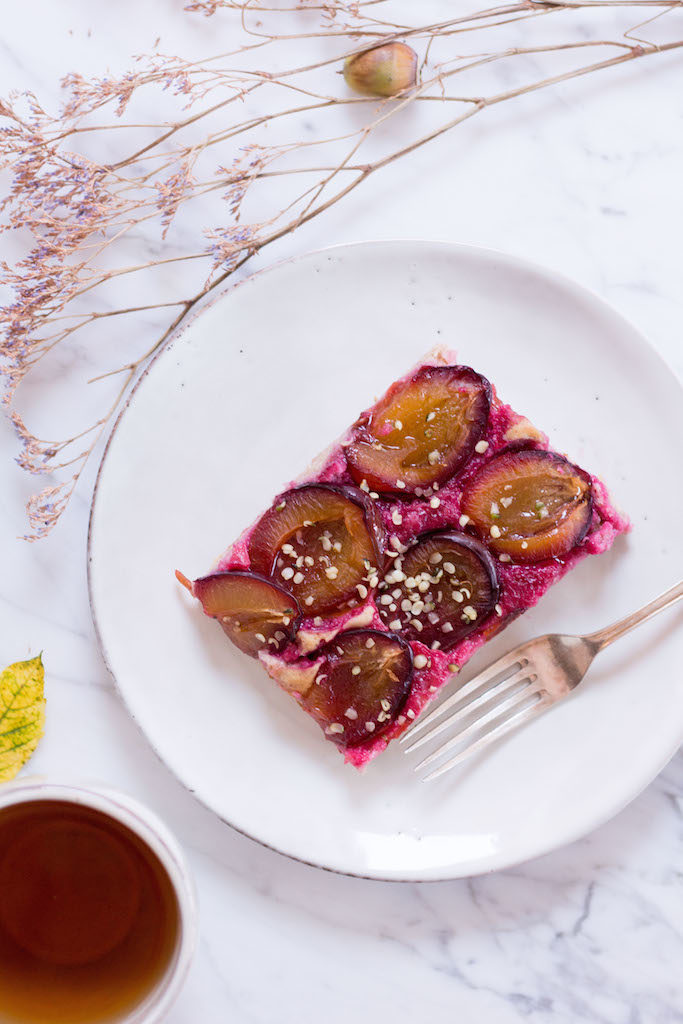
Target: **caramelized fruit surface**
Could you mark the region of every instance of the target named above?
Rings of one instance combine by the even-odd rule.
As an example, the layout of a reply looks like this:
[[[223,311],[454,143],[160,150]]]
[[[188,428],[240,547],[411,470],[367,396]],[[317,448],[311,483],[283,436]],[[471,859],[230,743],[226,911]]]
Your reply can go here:
[[[430,647],[435,643],[443,651],[449,650],[480,624],[493,610],[498,598],[499,590],[495,565],[488,551],[475,539],[454,531],[441,531],[421,535],[400,561],[400,568],[389,573],[380,587],[378,606],[381,617],[388,627],[411,640],[418,640]]]
[[[490,405],[490,386],[486,380],[468,367],[452,366],[422,367],[412,378],[395,386],[382,402],[356,424],[354,438],[346,449],[347,464],[353,479],[360,484],[364,479],[371,491],[390,493],[415,493],[451,478],[471,455],[486,429]]]
[[[583,539],[590,525],[592,510],[592,496],[591,481],[584,472],[559,455],[532,449],[508,449],[493,457],[465,487],[462,500],[462,509],[491,548],[504,557],[523,562],[533,562],[565,554]]]
[[[368,581],[375,575],[380,556],[380,525],[369,498],[356,488],[321,484],[303,486],[284,493],[256,524],[248,543],[250,563],[255,571],[270,576],[295,596],[305,615],[318,615],[361,602],[368,594]]]
[[[377,630],[364,629],[345,632],[332,641],[324,651],[325,661],[302,703],[333,742],[343,747],[352,747],[377,737],[393,724],[408,696],[412,678],[412,653],[407,643],[400,638]]]
[[[263,649],[275,654],[293,637],[300,620],[300,612],[297,601],[286,591],[269,580],[249,572],[232,571],[216,573],[196,580],[191,590],[201,603],[206,614],[216,619],[232,642],[245,653],[255,657]]]

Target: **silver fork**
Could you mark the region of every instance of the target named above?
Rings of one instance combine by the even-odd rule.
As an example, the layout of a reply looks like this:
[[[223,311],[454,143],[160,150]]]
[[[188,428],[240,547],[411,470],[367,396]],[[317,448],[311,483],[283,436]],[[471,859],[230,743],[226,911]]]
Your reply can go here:
[[[416,722],[401,738],[407,752],[417,749],[449,729],[448,739],[415,766],[415,772],[438,762],[452,749],[465,743],[452,758],[434,768],[424,777],[424,782],[438,777],[515,729],[528,722],[571,693],[582,680],[597,653],[634,628],[683,598],[683,580],[675,586],[639,610],[603,629],[585,636],[545,635],[526,642],[491,664],[430,713]],[[478,715],[471,721],[474,711]]]

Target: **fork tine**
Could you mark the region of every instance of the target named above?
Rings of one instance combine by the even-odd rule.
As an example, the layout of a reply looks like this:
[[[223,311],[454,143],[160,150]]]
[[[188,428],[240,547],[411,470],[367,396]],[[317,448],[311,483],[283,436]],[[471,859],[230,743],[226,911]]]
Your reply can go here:
[[[487,706],[494,698],[498,699],[517,686],[527,678],[534,682],[536,678],[535,674],[530,674],[530,666],[527,664],[512,675],[492,684],[485,683],[478,687],[463,696],[460,690],[455,696],[462,698],[455,709],[450,715],[439,722],[430,730],[424,732],[405,747],[406,753],[413,751],[428,742],[482,705]],[[409,735],[413,739],[413,729]],[[471,681],[478,682],[478,677]]]
[[[437,760],[467,737],[477,733],[490,722],[513,711],[541,689],[542,684],[537,680],[502,700],[493,699],[490,704],[476,720],[463,728],[458,728],[453,735],[419,763],[416,767],[416,771]]]
[[[518,652],[514,652],[517,657],[511,658],[509,653],[500,658],[458,689],[455,693],[426,715],[418,719],[412,727],[401,736],[399,742],[405,742],[413,739],[415,735],[475,690],[488,683],[496,685],[524,666]]]
[[[537,715],[551,707],[554,702],[551,698],[542,698],[531,706],[524,708],[511,717],[505,717],[501,723],[485,732],[479,739],[475,740],[444,764],[434,769],[424,777],[423,781],[430,781],[444,774],[455,767],[474,754],[500,739],[509,732],[527,723]]]

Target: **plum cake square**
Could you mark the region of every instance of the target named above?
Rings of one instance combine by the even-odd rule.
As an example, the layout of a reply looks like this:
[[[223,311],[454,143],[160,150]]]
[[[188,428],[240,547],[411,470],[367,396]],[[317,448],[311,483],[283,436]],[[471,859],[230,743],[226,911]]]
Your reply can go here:
[[[178,578],[241,651],[260,660],[267,673],[309,713],[354,766],[361,767],[404,731],[438,691],[489,638],[538,601],[545,591],[583,557],[604,552],[629,524],[612,505],[603,483],[550,447],[546,436],[499,398],[490,382],[470,367],[458,365],[454,353],[438,350],[387,390],[320,459],[321,468],[304,476],[275,498],[271,507],[232,544],[211,573],[192,582],[178,572]]]

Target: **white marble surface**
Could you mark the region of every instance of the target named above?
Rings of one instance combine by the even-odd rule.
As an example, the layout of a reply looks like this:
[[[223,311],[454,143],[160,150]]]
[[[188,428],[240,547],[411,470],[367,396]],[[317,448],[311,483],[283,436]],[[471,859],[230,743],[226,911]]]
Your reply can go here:
[[[201,946],[186,988],[169,1018],[172,1024],[239,1022],[368,1020],[378,1014],[399,1024],[410,1021],[560,1024],[672,1024],[683,1019],[683,757],[679,754],[650,787],[610,823],[570,847],[510,871],[465,882],[410,885],[376,883],[332,875],[287,860],[232,832],[200,807],[157,760],[118,700],[95,644],[86,593],[85,540],[93,465],[62,524],[47,541],[30,546],[14,538],[24,529],[22,506],[32,484],[11,461],[16,445],[7,423],[0,423],[0,660],[5,663],[43,651],[47,670],[48,727],[32,767],[40,773],[99,778],[137,795],[163,815],[184,844],[197,880],[202,913]],[[497,109],[359,191],[340,207],[262,257],[258,265],[308,249],[361,238],[416,237],[449,239],[505,249],[565,272],[600,293],[643,331],[680,374],[683,370],[680,236],[683,211],[683,94],[680,88],[680,56],[673,54]],[[56,102],[59,76],[66,71],[125,67],[127,55],[148,50],[160,34],[166,51],[215,52],[217,23],[186,15],[167,0],[91,4],[88,0],[35,0],[29,5],[5,5],[0,34],[0,95],[14,88],[33,88],[45,102]],[[11,243],[4,241],[3,257],[12,259]]]

